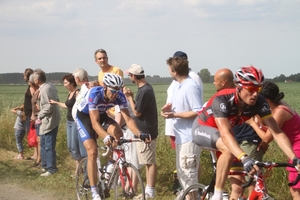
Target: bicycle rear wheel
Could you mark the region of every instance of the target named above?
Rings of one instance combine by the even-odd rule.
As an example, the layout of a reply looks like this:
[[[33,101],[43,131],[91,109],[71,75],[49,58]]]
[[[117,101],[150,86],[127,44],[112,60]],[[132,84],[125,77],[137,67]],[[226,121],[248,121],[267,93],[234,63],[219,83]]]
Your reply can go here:
[[[92,192],[91,194],[90,186],[87,174],[86,172],[87,158],[83,158],[79,164],[76,174],[76,191],[78,200],[88,200],[92,199]]]
[[[145,191],[143,181],[141,176],[138,170],[135,166],[130,163],[125,163],[119,176],[116,176],[115,181],[114,179],[115,184],[112,188],[114,191],[112,195],[111,194],[112,199],[118,200],[119,199],[128,199],[141,200],[145,200]]]
[[[206,188],[208,187],[200,183],[189,186],[186,190],[185,190],[181,196],[180,200],[186,200],[188,195],[189,195],[193,196],[190,198],[193,200],[209,200],[212,195],[211,193],[207,193],[207,192]],[[194,193],[191,193],[192,192]]]

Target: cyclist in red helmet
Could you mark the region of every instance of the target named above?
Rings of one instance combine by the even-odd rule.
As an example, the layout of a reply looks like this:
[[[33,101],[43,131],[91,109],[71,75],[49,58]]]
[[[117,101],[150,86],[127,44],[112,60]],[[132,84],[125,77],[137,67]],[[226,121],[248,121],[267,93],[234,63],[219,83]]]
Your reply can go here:
[[[264,97],[259,94],[264,78],[262,71],[252,66],[240,68],[235,75],[236,88],[230,89],[224,89],[218,92],[212,97],[209,100],[203,109],[198,113],[198,117],[195,119],[192,130],[193,134],[193,142],[205,149],[212,150],[218,150],[222,152],[217,163],[217,168],[215,192],[211,200],[221,200],[224,187],[231,164],[234,156],[240,160],[243,164],[245,171],[250,175],[254,174],[258,169],[255,165],[255,161],[247,156],[247,154],[241,150],[233,135],[232,128],[234,125],[243,124],[247,120],[256,115],[259,115],[262,119],[265,125],[269,126],[269,130],[281,149],[294,163],[299,165],[300,161],[292,150],[290,142],[282,130],[278,126],[276,122],[272,116],[270,108]]]

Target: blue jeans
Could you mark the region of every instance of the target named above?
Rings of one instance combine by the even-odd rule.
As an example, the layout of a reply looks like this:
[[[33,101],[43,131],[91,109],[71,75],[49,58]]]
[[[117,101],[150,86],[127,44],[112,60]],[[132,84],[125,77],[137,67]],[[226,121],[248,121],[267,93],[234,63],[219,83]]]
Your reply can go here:
[[[25,134],[25,130],[17,130],[16,128],[15,132],[16,144],[18,151],[19,152],[23,152],[24,148],[22,141],[23,141]]]
[[[67,141],[67,146],[70,153],[73,159],[80,161],[83,158],[87,156],[86,150],[85,147],[84,147],[78,132],[77,125],[75,121],[67,121],[66,123]]]
[[[51,131],[45,134],[40,136],[41,157],[42,163],[42,167],[47,170],[51,173],[55,173],[57,171],[56,160],[56,151],[55,149],[56,145],[56,141],[58,130],[58,126]]]

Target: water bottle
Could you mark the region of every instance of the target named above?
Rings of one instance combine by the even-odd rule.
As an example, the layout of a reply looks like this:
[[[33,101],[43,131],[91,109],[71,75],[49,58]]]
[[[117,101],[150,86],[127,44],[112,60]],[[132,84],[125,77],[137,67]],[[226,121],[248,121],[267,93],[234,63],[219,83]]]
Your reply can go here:
[[[113,163],[114,162],[108,161],[107,165],[105,167],[105,179],[108,180],[109,180],[110,176],[113,171],[114,166]]]

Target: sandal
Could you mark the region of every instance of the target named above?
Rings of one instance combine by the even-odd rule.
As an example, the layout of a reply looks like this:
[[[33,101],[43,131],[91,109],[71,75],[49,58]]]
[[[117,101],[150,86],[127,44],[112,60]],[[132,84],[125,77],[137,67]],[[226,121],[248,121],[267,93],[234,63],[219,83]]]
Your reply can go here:
[[[24,158],[24,156],[21,156],[19,153],[18,155],[14,157],[14,159],[23,160]]]

